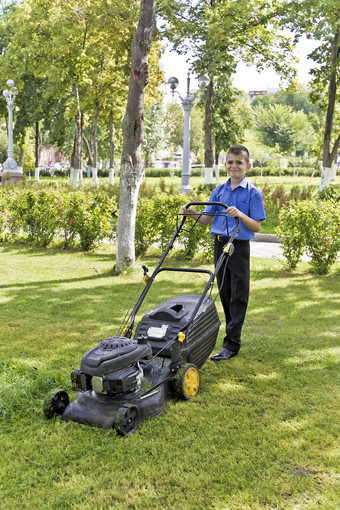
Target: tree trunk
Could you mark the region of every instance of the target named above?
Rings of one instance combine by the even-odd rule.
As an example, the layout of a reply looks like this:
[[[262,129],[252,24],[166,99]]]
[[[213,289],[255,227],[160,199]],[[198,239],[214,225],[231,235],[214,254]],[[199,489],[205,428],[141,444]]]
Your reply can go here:
[[[35,181],[39,183],[40,175],[39,167],[40,151],[40,146],[39,148],[40,142],[39,125],[39,121],[36,121],[35,124]]]
[[[120,177],[120,190],[119,211],[117,227],[116,262],[115,270],[117,274],[121,273],[125,268],[134,264],[135,260],[135,248],[134,244],[136,215],[138,195],[143,173],[142,153],[141,149],[144,132],[143,108],[145,87],[148,80],[148,59],[155,28],[155,0],[141,0],[139,20],[136,32],[131,45],[131,58],[132,62],[130,76],[128,98],[126,112],[122,123],[123,143]]]
[[[328,94],[328,103],[324,135],[323,152],[323,165],[319,189],[321,191],[329,185],[331,174],[331,167],[339,149],[340,143],[340,136],[339,134],[331,150],[331,138],[336,97],[337,83],[337,68],[340,49],[339,44],[339,30],[334,36],[332,44],[332,60],[331,65],[332,73],[330,78]]]
[[[83,134],[83,139],[85,143],[88,156],[88,160],[87,164],[92,168],[93,166],[93,162],[91,146],[89,141],[86,137],[84,133]]]
[[[22,173],[23,169],[24,159],[25,154],[24,151],[23,146],[20,146],[19,152],[18,167],[18,171]]]
[[[77,84],[73,84],[74,92],[77,103],[77,112],[75,116],[75,131],[74,144],[73,151],[71,159],[70,178],[70,182],[71,186],[76,187],[81,180],[82,164],[82,153],[83,131],[83,116],[80,107],[79,94]]]
[[[205,167],[205,171],[204,184],[209,184],[213,183],[213,169],[214,161],[213,152],[212,127],[213,123],[212,118],[212,103],[213,89],[214,85],[211,79],[206,91],[205,114],[205,123],[204,127],[205,135],[205,155],[204,159]]]
[[[98,119],[100,107],[99,101],[97,101],[96,104],[95,116],[94,117],[93,126],[91,135],[92,151],[93,156],[92,161],[93,166],[92,167],[92,172],[93,186],[97,187],[99,182],[98,175],[98,171],[97,167],[98,163],[97,158],[97,133]]]
[[[114,112],[110,111],[109,116],[109,147],[110,151],[109,164],[109,183],[110,185],[114,185],[114,179],[115,175],[114,166],[114,157],[115,147],[114,130],[113,117],[113,113]]]
[[[215,168],[216,184],[218,184],[220,183],[219,166],[219,152],[216,151],[216,148],[215,151]],[[216,147],[217,143],[215,143],[215,147]]]

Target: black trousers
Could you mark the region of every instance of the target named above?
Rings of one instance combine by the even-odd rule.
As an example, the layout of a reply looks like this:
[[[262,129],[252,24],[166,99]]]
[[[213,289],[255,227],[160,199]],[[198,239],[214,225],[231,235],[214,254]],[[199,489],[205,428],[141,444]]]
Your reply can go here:
[[[223,307],[226,320],[226,335],[224,341],[223,346],[234,352],[238,352],[241,346],[241,332],[247,309],[249,296],[250,264],[250,246],[249,241],[241,241],[234,240],[234,251],[227,261],[223,263],[217,275],[217,280],[221,302]],[[214,245],[214,255],[215,265],[222,252],[226,242],[220,242],[215,236]]]

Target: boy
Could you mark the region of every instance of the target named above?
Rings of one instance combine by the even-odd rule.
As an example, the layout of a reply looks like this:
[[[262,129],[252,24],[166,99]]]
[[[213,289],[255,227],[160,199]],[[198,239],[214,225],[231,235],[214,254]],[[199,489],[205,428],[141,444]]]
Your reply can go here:
[[[226,319],[226,334],[221,351],[211,357],[213,361],[227,360],[237,355],[241,346],[241,330],[245,317],[248,303],[249,293],[250,263],[250,249],[249,242],[261,228],[261,221],[265,219],[265,214],[262,195],[256,187],[247,181],[245,174],[250,169],[249,152],[247,148],[241,145],[235,145],[230,148],[227,153],[225,165],[229,178],[226,183],[220,185],[211,193],[210,202],[220,202],[227,205],[229,236],[236,226],[233,218],[238,217],[240,221],[240,227],[233,244],[235,248],[226,268],[224,263],[217,274],[217,280],[220,296]],[[209,214],[226,210],[218,206],[208,205],[200,215],[192,208],[187,209],[183,205],[180,211],[181,214],[189,214],[202,225],[208,225],[213,218],[211,233],[214,237],[214,259],[216,263],[228,241],[225,217]]]

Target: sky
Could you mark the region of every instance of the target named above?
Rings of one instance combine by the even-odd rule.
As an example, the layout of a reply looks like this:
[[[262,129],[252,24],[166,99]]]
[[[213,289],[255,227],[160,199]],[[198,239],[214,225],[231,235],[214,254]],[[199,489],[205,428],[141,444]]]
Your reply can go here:
[[[240,63],[237,68],[237,72],[234,76],[233,83],[236,88],[243,90],[247,93],[251,90],[265,90],[279,88],[280,78],[271,68],[266,69],[260,73],[257,72],[254,66],[248,67],[244,64]],[[186,93],[186,81],[188,69],[185,56],[179,55],[167,49],[161,60],[161,66],[165,74],[166,81],[172,76],[176,76],[179,81],[179,85],[178,90],[183,97]],[[307,55],[318,45],[314,42],[303,38],[297,45],[295,53],[299,60],[298,71],[298,81],[306,86],[310,78],[309,72],[310,66],[313,62],[307,59]],[[193,76],[191,82],[191,89],[197,89],[197,82]],[[168,90],[168,87],[164,87],[164,90]]]

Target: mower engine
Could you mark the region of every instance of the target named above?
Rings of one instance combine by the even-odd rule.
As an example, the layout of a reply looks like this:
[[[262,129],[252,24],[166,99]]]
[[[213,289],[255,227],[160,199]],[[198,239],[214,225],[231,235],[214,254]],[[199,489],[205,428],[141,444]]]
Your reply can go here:
[[[143,371],[139,363],[143,359],[148,359],[152,356],[151,346],[147,343],[138,343],[124,337],[115,336],[108,338],[100,343],[85,354],[82,359],[80,368],[71,373],[72,386],[74,390],[83,391],[94,390],[96,393],[110,395],[120,395],[140,389],[143,378]]]

